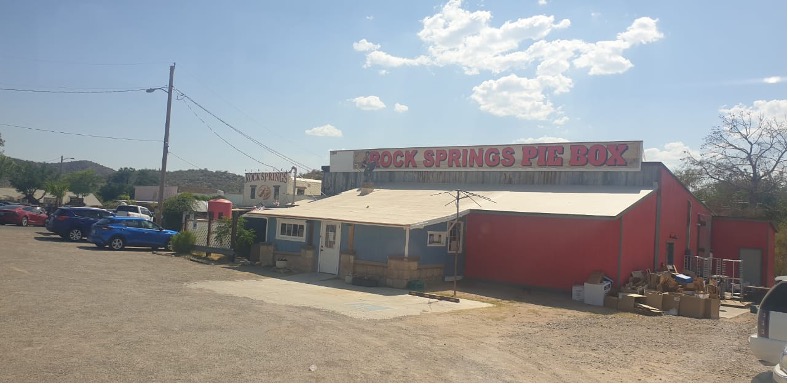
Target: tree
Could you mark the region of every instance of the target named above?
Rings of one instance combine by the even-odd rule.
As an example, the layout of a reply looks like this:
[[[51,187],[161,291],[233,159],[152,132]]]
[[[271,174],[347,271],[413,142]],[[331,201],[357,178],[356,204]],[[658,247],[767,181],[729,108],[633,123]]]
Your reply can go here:
[[[0,180],[4,179],[12,174],[15,166],[15,162],[10,158],[0,153]]]
[[[40,164],[29,163],[16,166],[9,177],[10,184],[18,191],[23,194],[25,199],[32,204],[38,204],[40,199],[44,197],[46,183],[51,180],[55,170],[42,163]],[[41,196],[36,197],[35,192],[41,190]]]
[[[68,183],[61,179],[56,180],[51,180],[45,183],[45,191],[50,194],[56,198],[56,207],[59,207],[68,190],[69,186]]]
[[[702,174],[708,183],[718,183],[730,187],[733,192],[741,194],[748,209],[756,210],[760,201],[775,185],[784,185],[786,166],[786,124],[784,119],[768,118],[763,115],[754,116],[750,111],[734,111],[720,116],[722,124],[714,127],[701,146],[702,155],[697,158],[689,154],[685,159],[685,164]]]
[[[102,180],[100,176],[96,175],[95,171],[91,170],[85,170],[83,171],[75,172],[70,174],[65,177],[65,181],[68,183],[70,191],[81,197],[83,197],[98,190]]]
[[[194,196],[190,193],[182,193],[180,194],[169,198],[164,201],[163,220],[162,226],[168,229],[179,230],[183,214],[194,212],[194,208],[196,200]]]
[[[160,175],[159,171],[154,170],[150,169],[141,169],[136,171],[136,179],[133,185],[146,186],[154,186],[159,185]]]
[[[299,174],[298,177],[300,178],[313,179],[318,180],[322,180],[323,176],[323,172],[320,170],[314,169],[306,173]]]

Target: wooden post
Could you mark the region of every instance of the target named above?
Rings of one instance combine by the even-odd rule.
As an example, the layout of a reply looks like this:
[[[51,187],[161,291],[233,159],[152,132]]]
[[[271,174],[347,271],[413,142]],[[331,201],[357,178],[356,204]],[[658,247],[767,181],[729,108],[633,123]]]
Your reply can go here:
[[[206,245],[207,247],[211,247],[211,230],[213,219],[213,213],[210,211],[208,211],[208,228],[206,241]],[[206,256],[210,256],[211,254],[210,252],[206,252]]]

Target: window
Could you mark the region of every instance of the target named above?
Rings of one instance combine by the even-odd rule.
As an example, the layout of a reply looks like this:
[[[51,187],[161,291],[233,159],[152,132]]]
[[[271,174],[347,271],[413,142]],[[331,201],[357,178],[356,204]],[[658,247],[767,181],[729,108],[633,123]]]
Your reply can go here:
[[[280,219],[277,234],[277,239],[289,240],[298,241],[305,241],[305,221],[301,220],[290,220]]]
[[[280,186],[276,185],[278,186],[273,186],[273,198],[274,200],[278,200],[279,198],[279,194]]]
[[[296,193],[298,195],[304,195],[305,193],[305,188],[297,188]]]
[[[441,231],[427,231],[427,246],[442,246],[446,245],[446,236],[447,232]]]
[[[249,198],[251,199],[255,199],[256,191],[256,185],[251,185],[250,188],[250,194]]]
[[[453,226],[454,222],[449,222],[448,225],[448,251],[452,253],[456,252],[461,254],[462,250],[463,222],[457,222]]]

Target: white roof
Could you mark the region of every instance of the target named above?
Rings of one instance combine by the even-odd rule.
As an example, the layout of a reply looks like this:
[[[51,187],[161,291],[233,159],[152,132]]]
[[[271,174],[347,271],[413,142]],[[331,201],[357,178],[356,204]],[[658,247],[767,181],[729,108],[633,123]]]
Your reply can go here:
[[[417,228],[451,219],[457,214],[455,202],[458,188],[471,194],[460,192],[459,212],[462,217],[471,210],[509,212],[528,214],[572,215],[599,217],[615,217],[654,190],[640,187],[568,186],[513,186],[465,185],[461,186],[441,185],[406,184],[393,185],[388,184],[371,190],[354,189],[318,201],[304,202],[291,208],[261,209],[249,212],[248,216],[258,216],[300,219],[313,219]]]

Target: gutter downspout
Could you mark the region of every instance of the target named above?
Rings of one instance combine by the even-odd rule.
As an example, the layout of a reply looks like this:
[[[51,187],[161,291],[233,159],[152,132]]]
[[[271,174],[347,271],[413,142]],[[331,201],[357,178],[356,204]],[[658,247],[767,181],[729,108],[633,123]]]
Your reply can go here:
[[[405,231],[405,244],[404,255],[404,259],[408,259],[409,253],[409,243],[410,227],[404,227]]]
[[[293,173],[293,188],[292,203],[291,205],[295,206],[296,196],[296,186],[297,182],[296,181],[297,173],[297,169],[294,165],[291,169],[291,170]]]

